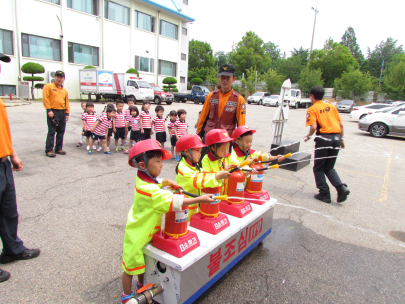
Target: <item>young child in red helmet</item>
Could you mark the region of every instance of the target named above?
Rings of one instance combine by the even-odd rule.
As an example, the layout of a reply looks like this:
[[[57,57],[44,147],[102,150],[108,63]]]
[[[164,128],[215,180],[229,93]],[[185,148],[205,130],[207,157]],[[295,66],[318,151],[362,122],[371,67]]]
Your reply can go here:
[[[122,269],[124,270],[122,277],[123,292],[122,294],[121,303],[138,303],[134,298],[135,293],[132,290],[132,277],[137,274],[138,280],[137,288],[143,287],[144,281],[145,264],[142,249],[144,245],[151,241],[154,233],[160,231],[160,221],[162,214],[171,211],[178,211],[182,210],[182,205],[188,205],[202,203],[211,203],[215,201],[210,195],[206,195],[196,198],[186,198],[182,195],[177,195],[167,190],[160,189],[163,187],[168,186],[178,187],[177,183],[171,180],[163,180],[160,184],[156,179],[160,174],[163,166],[162,161],[171,158],[171,154],[167,151],[163,149],[157,141],[152,139],[148,139],[137,143],[131,149],[129,153],[129,165],[138,169],[135,185],[135,189],[134,202],[128,214],[124,240]]]
[[[198,135],[184,135],[176,142],[176,151],[180,153],[180,160],[176,168],[176,182],[187,192],[198,195],[200,194],[200,189],[207,188],[214,188],[222,186],[222,180],[228,178],[231,174],[226,171],[221,171],[214,173],[210,173],[202,172],[198,165],[201,155],[202,148],[206,146]],[[198,212],[198,204],[189,206],[188,218],[190,222],[190,217]]]
[[[229,147],[232,140],[228,133],[225,129],[213,129],[206,134],[205,138],[205,142],[209,147],[209,152],[203,157],[202,163],[203,171],[216,173],[222,171],[229,171],[231,168],[239,165],[239,161],[233,156],[229,152]],[[221,191],[221,195],[226,194],[227,192],[227,181],[225,180],[222,186]]]
[[[271,156],[273,155],[263,153],[263,152],[250,149],[252,145],[253,138],[253,134],[256,130],[251,129],[247,126],[243,125],[234,130],[232,134],[232,142],[234,146],[232,153],[234,158],[241,162],[247,159],[251,160],[251,164],[256,159],[262,161],[267,161],[276,160],[276,159],[280,162],[285,159],[283,155]]]

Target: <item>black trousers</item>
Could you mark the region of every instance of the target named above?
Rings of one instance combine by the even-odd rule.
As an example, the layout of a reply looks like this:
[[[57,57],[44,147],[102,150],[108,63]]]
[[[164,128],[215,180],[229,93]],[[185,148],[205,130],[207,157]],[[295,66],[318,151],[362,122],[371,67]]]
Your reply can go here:
[[[49,152],[53,150],[58,151],[62,150],[63,144],[63,139],[65,131],[66,125],[66,111],[64,110],[53,110],[51,111],[55,114],[53,118],[50,118],[47,113],[47,115],[48,135],[47,133],[46,146],[45,153]],[[51,120],[56,117],[59,121],[59,125],[56,127]],[[56,134],[56,145],[55,142],[55,132]]]
[[[315,150],[315,158],[329,157],[331,158],[320,159],[315,160],[313,170],[315,178],[317,188],[319,189],[319,193],[327,195],[330,195],[330,191],[325,176],[326,176],[332,185],[336,188],[342,185],[340,178],[334,168],[339,151],[339,149],[334,148],[340,148],[341,144],[341,138],[340,134],[320,134],[321,136],[331,140],[326,140],[317,137],[315,140],[315,148],[330,147],[330,148]]]
[[[24,252],[26,248],[25,248],[21,239],[17,236],[18,220],[18,214],[17,209],[15,188],[12,170],[10,161],[8,160],[0,164],[0,236],[3,246],[3,253],[9,255],[15,255]]]

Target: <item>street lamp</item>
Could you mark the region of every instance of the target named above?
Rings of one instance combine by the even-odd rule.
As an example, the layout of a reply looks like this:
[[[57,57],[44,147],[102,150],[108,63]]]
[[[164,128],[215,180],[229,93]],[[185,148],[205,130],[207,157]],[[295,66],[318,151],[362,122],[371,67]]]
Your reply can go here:
[[[312,10],[315,12],[314,23],[312,37],[311,43],[310,54],[311,54],[313,47],[313,42],[315,29],[316,19],[317,13],[319,13],[319,10],[317,10],[317,4],[315,10],[312,6]],[[317,3],[318,5],[318,0]]]

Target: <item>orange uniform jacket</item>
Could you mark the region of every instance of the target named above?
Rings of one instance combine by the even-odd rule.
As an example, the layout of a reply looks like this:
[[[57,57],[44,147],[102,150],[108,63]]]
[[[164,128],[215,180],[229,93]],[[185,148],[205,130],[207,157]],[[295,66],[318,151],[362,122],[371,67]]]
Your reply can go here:
[[[66,109],[66,115],[69,115],[70,111],[70,108],[68,98],[68,94],[67,90],[62,87],[63,88],[59,88],[54,84],[56,83],[52,83],[45,85],[43,89],[43,104],[45,108],[48,112],[52,109],[58,110],[62,110]]]
[[[9,123],[6,110],[6,107],[1,98],[0,99],[0,158],[2,158],[8,156],[13,153],[12,143],[11,138]]]

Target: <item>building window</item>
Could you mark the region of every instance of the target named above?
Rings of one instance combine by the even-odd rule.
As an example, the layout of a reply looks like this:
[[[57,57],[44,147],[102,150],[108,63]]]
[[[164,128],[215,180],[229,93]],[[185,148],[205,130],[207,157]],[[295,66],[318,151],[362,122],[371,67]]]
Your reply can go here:
[[[176,73],[177,63],[161,60],[159,60],[159,73],[160,75],[164,75],[176,77]]]
[[[80,11],[95,15],[98,15],[98,0],[67,0],[67,7],[70,8]]]
[[[185,85],[186,81],[186,77],[180,77],[180,83],[184,83]]]
[[[5,30],[0,29],[0,53],[11,55],[13,55],[13,36],[11,31]]]
[[[105,18],[111,20],[128,25],[129,25],[129,8],[113,2],[108,0],[105,0]]]
[[[22,34],[22,55],[25,57],[30,57],[57,61],[61,61],[61,44],[60,40],[51,39],[32,35]]]
[[[188,5],[188,0],[183,0],[183,4]]]
[[[182,30],[182,34],[187,36],[187,29],[183,27]]]
[[[13,85],[0,85],[0,96],[6,96],[10,94],[8,93],[13,93],[11,94],[16,95],[16,87]]]
[[[87,64],[88,65],[98,66],[99,64],[99,51],[98,47],[95,47],[78,44],[69,42],[68,45],[68,61],[71,63]]]
[[[45,0],[45,1],[56,4],[60,4],[60,0]]]
[[[168,38],[178,39],[178,26],[174,24],[161,20],[160,23],[160,34],[163,36],[170,37]]]
[[[135,56],[135,69],[139,71],[146,72],[154,73],[154,59],[152,58],[143,57],[139,56]]]
[[[182,52],[181,56],[181,60],[186,61],[187,59],[186,58],[186,54],[183,54]]]
[[[148,31],[153,32],[155,32],[155,17],[153,17],[150,15],[145,14],[137,11],[135,11],[135,27]]]

